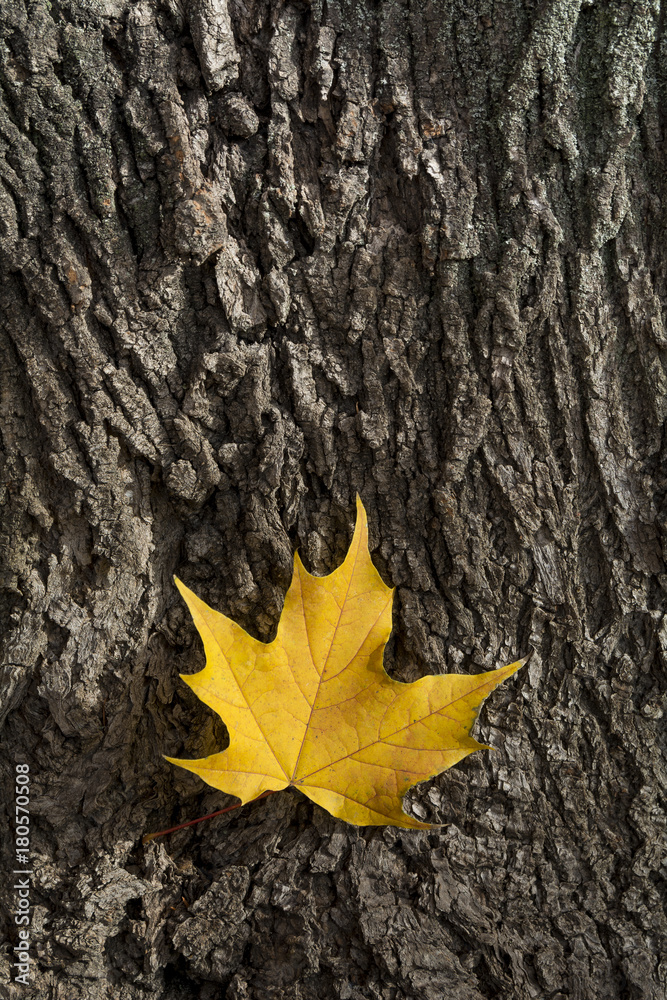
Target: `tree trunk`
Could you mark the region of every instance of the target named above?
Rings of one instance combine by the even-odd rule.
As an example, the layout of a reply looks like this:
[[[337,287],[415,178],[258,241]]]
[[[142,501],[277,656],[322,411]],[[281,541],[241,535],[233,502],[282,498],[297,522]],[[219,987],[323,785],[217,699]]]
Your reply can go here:
[[[14,871],[15,764],[30,765],[30,985],[15,981],[17,891],[9,873],[1,889],[8,934],[0,988],[8,998],[303,1000],[662,999],[667,988],[665,769],[660,755],[667,647],[664,552],[667,276],[665,262],[667,56],[662,3],[580,0],[291,0],[4,0],[1,13],[0,193],[3,420],[4,770],[10,835],[3,845],[5,872]],[[409,809],[444,826],[430,832],[348,827],[291,790],[141,847],[140,836],[233,803],[161,756],[202,757],[225,745],[226,729],[178,678],[202,666],[202,646],[172,581],[172,573],[262,641],[273,638],[297,547],[310,571],[323,575],[339,565],[351,538],[357,491],[369,511],[374,562],[396,593],[393,637],[384,662],[395,678],[491,669],[535,650],[529,665],[488,699],[475,733],[498,752],[479,753],[411,794]]]

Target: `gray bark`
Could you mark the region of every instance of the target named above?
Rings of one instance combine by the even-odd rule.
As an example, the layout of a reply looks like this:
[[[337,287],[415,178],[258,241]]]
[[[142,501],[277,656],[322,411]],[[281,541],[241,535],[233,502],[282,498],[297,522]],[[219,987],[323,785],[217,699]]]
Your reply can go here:
[[[664,709],[667,643],[665,537],[667,74],[664,3],[578,0],[298,0],[4,0],[0,14],[0,232],[3,441],[3,770],[12,831],[14,763],[29,762],[32,781],[32,983],[16,986],[5,949],[0,988],[8,998],[303,1000],[663,999],[667,988]],[[172,582],[172,573],[264,641],[275,631],[297,547],[311,572],[327,573],[341,561],[352,534],[356,491],[369,509],[374,562],[397,593],[387,668],[402,681],[445,670],[480,672],[535,650],[530,665],[488,699],[475,734],[498,752],[477,754],[411,795],[411,809],[445,826],[431,833],[349,827],[290,791],[143,847],[140,836],[232,803],[161,756],[203,756],[224,745],[225,728],[178,679],[202,666],[202,647]],[[17,942],[10,875],[0,889],[9,948]],[[3,838],[3,866],[14,868],[11,837]]]

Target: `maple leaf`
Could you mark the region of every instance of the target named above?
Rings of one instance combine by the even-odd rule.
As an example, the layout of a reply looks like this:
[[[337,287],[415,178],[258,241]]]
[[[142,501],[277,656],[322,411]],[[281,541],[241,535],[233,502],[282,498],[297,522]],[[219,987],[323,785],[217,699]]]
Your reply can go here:
[[[328,576],[316,577],[306,571],[297,553],[275,640],[267,644],[253,638],[234,621],[212,609],[176,579],[204,643],[207,664],[198,674],[181,676],[200,699],[221,716],[230,731],[229,749],[198,760],[166,759],[200,776],[208,785],[241,799],[242,805],[264,793],[293,786],[335,816],[355,825],[388,825],[424,829],[431,828],[403,812],[402,799],[408,788],[441,772],[476,750],[488,749],[469,735],[483,699],[528,659],[482,674],[427,676],[408,684],[392,680],[383,668],[383,651],[391,633],[393,589],[385,585],[369,557],[367,515],[358,497],[356,530],[344,562]]]

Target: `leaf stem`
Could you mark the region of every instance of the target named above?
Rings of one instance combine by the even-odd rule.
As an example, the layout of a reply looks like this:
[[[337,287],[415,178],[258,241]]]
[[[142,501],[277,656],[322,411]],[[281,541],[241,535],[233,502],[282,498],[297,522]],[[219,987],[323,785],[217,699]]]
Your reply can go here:
[[[146,835],[141,839],[144,845],[158,837],[169,834],[204,821],[206,820],[242,807],[244,804],[248,804],[259,801],[273,794],[273,790],[268,790],[247,803],[239,803],[214,812],[203,817],[189,821],[165,830]]]

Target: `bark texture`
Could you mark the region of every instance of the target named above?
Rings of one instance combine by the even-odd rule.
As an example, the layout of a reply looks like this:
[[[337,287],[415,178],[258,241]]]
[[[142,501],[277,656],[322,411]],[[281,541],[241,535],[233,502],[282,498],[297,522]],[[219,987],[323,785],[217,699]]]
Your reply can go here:
[[[663,2],[614,0],[4,0],[0,8],[0,290],[2,370],[3,761],[8,821],[12,819],[14,764],[29,762],[32,782],[32,984],[14,986],[8,957],[16,939],[11,876],[0,890],[7,931],[0,988],[9,999],[213,1000],[663,1000],[667,986],[664,711],[667,646],[665,604],[666,416],[667,48]],[[535,650],[530,665],[488,701],[476,734],[500,752],[476,755],[412,795],[415,813],[446,825],[431,833],[347,827],[290,792],[144,847],[140,836],[231,803],[160,755],[201,757],[224,745],[225,728],[177,678],[202,666],[201,646],[171,580],[173,573],[261,640],[273,637],[297,546],[311,572],[333,570],[349,545],[357,490],[369,511],[376,565],[398,592],[388,668],[403,681],[444,670],[481,671]],[[4,838],[5,871],[14,868],[11,838]]]

